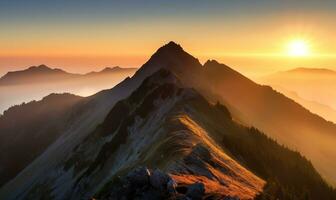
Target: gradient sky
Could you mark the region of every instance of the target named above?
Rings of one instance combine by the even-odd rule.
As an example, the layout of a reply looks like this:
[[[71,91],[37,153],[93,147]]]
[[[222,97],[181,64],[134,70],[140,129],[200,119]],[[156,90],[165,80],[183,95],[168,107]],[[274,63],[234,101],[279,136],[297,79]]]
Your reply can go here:
[[[85,72],[100,69],[107,66],[140,66],[159,47],[171,40],[181,44],[184,48],[203,62],[210,58],[219,60],[248,75],[258,75],[296,67],[320,67],[336,69],[336,0],[263,0],[235,1],[200,1],[196,0],[182,1],[172,0],[168,1],[88,0],[0,0],[0,75],[10,70],[16,70],[43,63],[55,67],[60,67],[72,72]],[[295,38],[301,38],[309,42],[311,50],[311,56],[299,58],[289,57],[286,53],[286,45]]]

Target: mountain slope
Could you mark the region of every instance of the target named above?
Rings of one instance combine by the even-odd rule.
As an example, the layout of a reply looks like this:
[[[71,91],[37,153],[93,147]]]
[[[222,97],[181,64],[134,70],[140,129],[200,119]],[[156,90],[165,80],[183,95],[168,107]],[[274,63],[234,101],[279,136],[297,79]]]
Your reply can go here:
[[[325,178],[331,183],[336,184],[336,175],[333,170],[336,166],[336,161],[333,159],[336,155],[336,151],[334,147],[336,139],[336,125],[310,112],[297,103],[272,89],[271,87],[258,85],[224,65],[213,62],[209,62],[204,65],[209,83],[208,88],[211,88],[213,92],[219,95],[225,102],[239,110],[244,115],[240,115],[240,119],[246,123],[251,124],[257,127],[279,142],[299,151],[310,160],[322,175]]]
[[[12,178],[29,164],[33,160],[37,157],[51,144],[61,135],[71,119],[71,112],[76,104],[83,99],[80,97],[68,94],[52,94],[37,102],[35,101],[17,106],[11,107],[9,110],[5,111],[3,116],[0,116],[0,178],[0,186]]]
[[[116,104],[105,120],[87,139],[85,143],[77,147],[75,152],[76,158],[70,157],[67,163],[82,164],[80,169],[84,168],[77,184],[76,194],[81,194],[85,184],[85,192],[92,191],[92,194],[88,193],[88,197],[96,192],[95,186],[103,186],[109,180],[113,179],[113,175],[118,174],[140,165],[144,165],[154,168],[159,168],[173,174],[178,183],[200,179],[204,181],[207,192],[214,192],[230,196],[238,196],[243,199],[249,199],[256,195],[261,189],[263,182],[246,170],[224,153],[215,141],[213,136],[205,130],[195,121],[191,118],[193,110],[197,109],[191,104],[209,106],[204,99],[191,89],[183,89],[179,87],[176,78],[166,71],[160,71],[148,79],[128,98]],[[94,151],[98,151],[96,158],[90,161],[80,155],[90,155],[86,150],[95,147]],[[124,113],[123,118],[115,119],[120,112]],[[101,143],[106,140],[99,150],[97,143]],[[214,183],[210,186],[206,184],[207,180]],[[105,175],[110,173],[110,177]],[[225,111],[222,115],[227,114]]]

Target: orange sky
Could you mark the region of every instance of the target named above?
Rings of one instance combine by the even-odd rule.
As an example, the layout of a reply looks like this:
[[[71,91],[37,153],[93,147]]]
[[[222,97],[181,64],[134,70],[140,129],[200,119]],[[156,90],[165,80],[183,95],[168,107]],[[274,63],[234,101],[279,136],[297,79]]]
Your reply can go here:
[[[216,59],[231,66],[245,74],[252,76],[256,76],[290,68],[301,67],[320,67],[336,69],[336,29],[335,14],[332,9],[335,4],[331,1],[322,1],[318,4],[309,0],[304,4],[295,3],[290,1],[285,4],[281,4],[277,1],[259,1],[255,4],[243,3],[224,3],[220,1],[209,5],[198,2],[194,4],[184,4],[177,7],[172,4],[157,4],[153,2],[151,7],[137,7],[133,4],[125,5],[121,4],[116,5],[103,1],[100,5],[90,4],[80,7],[73,5],[62,6],[62,16],[54,7],[60,5],[44,5],[36,0],[32,1],[39,4],[29,7],[20,3],[16,0],[12,4],[8,3],[0,6],[0,24],[1,28],[0,37],[0,75],[12,70],[22,69],[32,65],[46,64],[55,67],[61,67],[71,72],[78,72],[82,73],[116,65],[127,67],[138,67],[145,62],[156,49],[171,40],[181,44],[185,49],[203,62],[209,59]],[[287,55],[286,48],[290,41],[298,38],[303,39],[309,43],[311,55],[306,57],[294,58]],[[37,11],[36,5],[43,8]]]

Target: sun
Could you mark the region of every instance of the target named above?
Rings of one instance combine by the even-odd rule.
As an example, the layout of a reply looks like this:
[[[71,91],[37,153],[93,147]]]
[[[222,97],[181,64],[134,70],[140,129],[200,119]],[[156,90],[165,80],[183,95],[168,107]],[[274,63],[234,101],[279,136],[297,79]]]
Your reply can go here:
[[[309,44],[304,40],[300,39],[296,39],[289,42],[287,51],[288,55],[295,57],[301,57],[308,56],[310,52],[309,49]]]

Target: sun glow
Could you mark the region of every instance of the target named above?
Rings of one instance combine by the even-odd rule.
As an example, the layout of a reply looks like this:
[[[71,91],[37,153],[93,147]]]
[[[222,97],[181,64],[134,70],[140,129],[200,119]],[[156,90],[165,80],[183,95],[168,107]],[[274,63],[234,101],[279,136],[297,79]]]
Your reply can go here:
[[[297,40],[292,40],[288,45],[288,49],[287,51],[288,55],[296,57],[299,57],[308,56],[310,52],[309,49],[309,45],[305,40],[299,39],[295,39]]]

